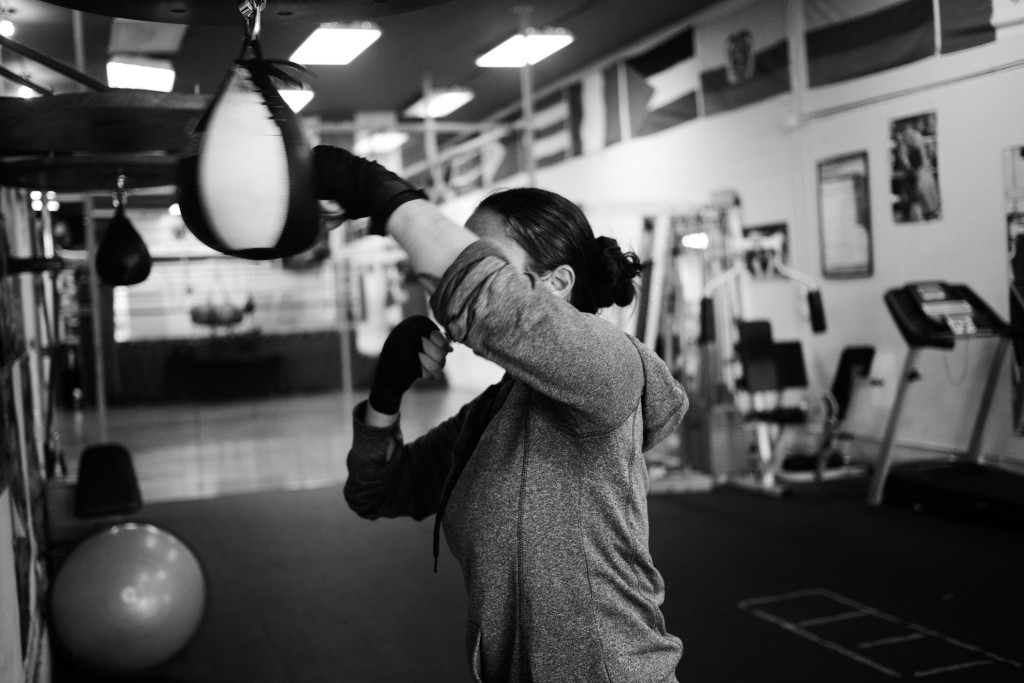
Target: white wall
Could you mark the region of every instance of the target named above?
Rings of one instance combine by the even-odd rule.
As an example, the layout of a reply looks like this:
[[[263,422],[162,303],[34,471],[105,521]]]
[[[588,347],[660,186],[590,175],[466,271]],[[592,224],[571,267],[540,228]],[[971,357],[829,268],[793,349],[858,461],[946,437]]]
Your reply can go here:
[[[801,292],[783,282],[756,283],[752,295],[757,316],[771,319],[776,338],[802,338],[813,383],[821,390],[830,383],[844,345],[873,344],[877,351],[873,375],[883,382],[859,397],[849,427],[869,442],[880,440],[907,348],[883,304],[884,291],[912,280],[939,279],[966,283],[1006,318],[1008,273],[1001,156],[1005,148],[1024,144],[1024,39],[1016,38],[928,60],[836,86],[782,96],[726,114],[698,119],[654,135],[622,143],[537,172],[537,185],[556,191],[585,206],[598,233],[630,213],[637,224],[654,210],[707,204],[716,190],[735,190],[741,198],[744,224],[788,223],[790,238],[790,265],[820,280],[829,330],[820,336],[811,334]],[[918,367],[923,378],[911,387],[897,437],[898,444],[957,452],[965,447],[994,344],[987,340],[970,340],[950,352],[926,350]],[[874,276],[858,279],[823,279],[819,254],[816,173],[819,160],[861,150],[869,154]],[[890,206],[889,121],[926,112],[937,114],[939,179],[943,200],[943,218],[930,222],[896,224]],[[1024,438],[1012,436],[1009,366],[996,392],[984,442],[985,455],[1024,464]],[[464,220],[480,193],[459,198],[445,206],[454,219]],[[512,178],[506,185],[520,184],[523,178]]]

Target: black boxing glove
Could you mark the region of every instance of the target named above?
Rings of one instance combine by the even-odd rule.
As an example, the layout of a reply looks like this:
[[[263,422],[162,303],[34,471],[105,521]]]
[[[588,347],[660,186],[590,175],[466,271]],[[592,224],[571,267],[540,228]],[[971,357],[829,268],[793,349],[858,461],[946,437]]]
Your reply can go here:
[[[419,355],[423,350],[423,340],[439,329],[428,317],[416,315],[405,319],[392,330],[382,347],[369,397],[369,405],[380,414],[393,415],[399,412],[402,396],[422,374],[422,367]]]
[[[415,199],[425,199],[426,195],[377,162],[354,155],[342,148],[326,145],[320,145],[313,148],[313,158],[315,191],[318,199],[333,199],[340,204],[347,218],[357,218],[370,217],[370,233],[385,236],[388,217],[401,205]]]

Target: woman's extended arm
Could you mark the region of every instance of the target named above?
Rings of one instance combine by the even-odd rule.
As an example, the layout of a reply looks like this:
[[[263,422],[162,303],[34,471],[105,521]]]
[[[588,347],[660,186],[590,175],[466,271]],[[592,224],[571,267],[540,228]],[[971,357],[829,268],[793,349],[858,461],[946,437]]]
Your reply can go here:
[[[459,253],[477,239],[470,231],[452,221],[426,199],[423,193],[378,163],[354,155],[342,148],[320,144],[313,149],[315,192],[318,198],[335,200],[341,205],[347,219],[370,217],[370,232],[377,234],[391,234],[407,252],[417,277],[432,291],[441,277]]]
[[[418,199],[401,205],[392,213],[387,223],[387,231],[403,248],[407,253],[417,278],[422,282],[429,293],[433,293],[442,276],[464,249],[478,239],[472,232],[449,219],[435,206],[426,200]]]

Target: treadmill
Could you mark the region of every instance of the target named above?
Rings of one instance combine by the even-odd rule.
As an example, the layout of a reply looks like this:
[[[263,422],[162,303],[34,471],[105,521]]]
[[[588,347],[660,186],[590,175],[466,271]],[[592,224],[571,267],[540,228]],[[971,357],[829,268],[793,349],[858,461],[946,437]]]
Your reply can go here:
[[[983,463],[981,453],[982,438],[1005,356],[1011,342],[1011,328],[969,286],[938,281],[915,282],[887,291],[883,300],[909,347],[886,428],[879,460],[869,487],[868,503],[875,507],[884,501],[907,503],[916,508],[930,508],[981,514],[1015,522],[1024,522],[1024,476]],[[985,337],[999,340],[993,356],[966,452],[956,459],[930,460],[893,464],[893,452],[897,428],[910,382],[916,377],[915,364],[920,353],[929,348],[951,349],[958,343]]]

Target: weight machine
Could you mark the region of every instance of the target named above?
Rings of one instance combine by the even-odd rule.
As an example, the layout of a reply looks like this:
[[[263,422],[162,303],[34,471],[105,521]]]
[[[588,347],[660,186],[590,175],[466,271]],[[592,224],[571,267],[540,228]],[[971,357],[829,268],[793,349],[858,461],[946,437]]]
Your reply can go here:
[[[820,292],[815,279],[783,263],[785,236],[781,234],[754,237],[743,235],[739,198],[733,193],[725,193],[701,213],[704,255],[704,282],[700,308],[700,337],[703,389],[707,394],[705,411],[738,410],[740,418],[754,428],[757,457],[754,472],[728,473],[725,478],[730,483],[771,495],[782,496],[786,491],[776,480],[781,465],[780,436],[787,425],[807,423],[809,413],[804,406],[786,407],[781,397],[787,389],[807,387],[807,381],[800,342],[777,342],[772,338],[770,321],[749,319],[752,307],[750,301],[751,261],[755,262],[805,289],[810,325],[815,333],[824,332],[826,325]],[[684,236],[683,245],[698,247],[696,238]],[[744,396],[749,404],[745,410],[735,408]]]

